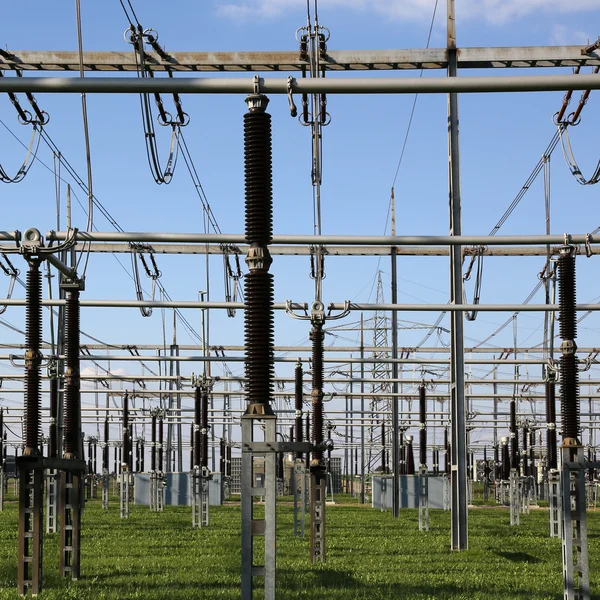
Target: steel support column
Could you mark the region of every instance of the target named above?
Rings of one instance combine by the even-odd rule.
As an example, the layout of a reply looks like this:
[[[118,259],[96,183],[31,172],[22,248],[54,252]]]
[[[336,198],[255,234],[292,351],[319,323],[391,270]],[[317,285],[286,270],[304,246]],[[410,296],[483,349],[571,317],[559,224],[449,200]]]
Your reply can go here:
[[[451,485],[452,540],[451,544],[452,550],[464,550],[468,548],[467,477],[466,421],[465,406],[463,312],[451,312],[451,319],[451,456],[452,460]],[[449,186],[450,236],[458,236],[462,235],[459,154],[459,136],[458,97],[456,93],[448,93],[449,149]],[[462,303],[463,294],[462,265],[462,251],[460,245],[453,245],[450,249],[450,304]],[[457,77],[457,57],[454,0],[448,0],[448,78]]]

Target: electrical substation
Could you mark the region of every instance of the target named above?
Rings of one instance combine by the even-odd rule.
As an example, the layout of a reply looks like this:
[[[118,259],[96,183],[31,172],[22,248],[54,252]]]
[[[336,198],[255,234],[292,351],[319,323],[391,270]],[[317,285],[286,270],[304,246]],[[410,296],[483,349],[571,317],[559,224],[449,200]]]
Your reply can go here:
[[[253,41],[258,50],[212,51],[197,39],[181,52],[157,31],[165,19],[131,0],[114,2],[124,40],[105,33],[87,48],[85,9],[76,0],[72,17],[77,47],[22,49],[0,41],[1,140],[0,167],[4,205],[0,245],[0,533],[14,510],[19,525],[11,547],[10,587],[22,596],[50,592],[54,583],[43,547],[58,541],[58,575],[77,586],[96,577],[86,558],[88,510],[98,504],[97,521],[117,515],[117,526],[129,527],[142,512],[160,520],[182,509],[201,556],[204,536],[227,516],[239,524],[235,598],[287,598],[285,586],[300,587],[288,572],[280,583],[281,537],[300,543],[307,570],[323,570],[342,555],[333,518],[346,502],[378,516],[391,528],[406,514],[423,540],[443,529],[449,556],[469,555],[470,516],[487,511],[503,515],[507,542],[536,515],[544,514],[544,536],[558,553],[548,570],[563,577],[552,593],[567,600],[590,600],[600,594],[597,532],[600,480],[600,384],[597,340],[599,234],[596,185],[600,180],[597,150],[600,38],[583,45],[468,47],[460,46],[460,3],[434,1],[426,48],[338,50],[336,24],[317,0],[309,0],[285,51],[274,51],[269,37]],[[419,174],[419,198],[406,196],[399,177],[412,121],[427,120],[427,134],[412,136],[408,149],[421,157],[407,168]],[[512,142],[513,166],[485,123],[520,128]],[[391,157],[381,158],[375,146],[394,128]],[[455,597],[423,582],[424,597]],[[398,101],[410,119],[406,132],[396,120]],[[389,176],[383,165],[397,165],[393,185],[374,183]],[[188,597],[215,598],[198,582]],[[404,597],[400,595],[353,595],[343,597]],[[160,598],[181,597],[165,588]],[[494,597],[515,598],[507,588]],[[480,105],[478,121],[467,116]],[[591,144],[578,154],[580,139]]]

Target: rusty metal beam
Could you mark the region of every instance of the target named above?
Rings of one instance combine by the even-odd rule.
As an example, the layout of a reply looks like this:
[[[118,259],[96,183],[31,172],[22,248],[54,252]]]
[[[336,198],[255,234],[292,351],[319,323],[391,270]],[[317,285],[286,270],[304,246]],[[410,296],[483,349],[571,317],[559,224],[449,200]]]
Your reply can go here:
[[[308,61],[299,60],[299,51],[252,52],[174,52],[170,54],[171,60],[164,60],[153,52],[148,52],[147,67],[154,71],[209,72],[246,72],[301,71],[310,67]],[[556,67],[595,66],[600,64],[599,50],[584,55],[580,46],[536,46],[532,47],[517,47],[463,48],[458,50],[458,69],[500,68],[543,68]],[[447,49],[425,49],[371,50],[349,50],[329,51],[322,64],[329,71],[447,69]],[[7,70],[20,69],[34,71],[79,71],[79,60],[77,51],[45,51],[13,50],[0,58],[0,69]],[[84,52],[83,62],[85,71],[112,72],[131,72],[137,70],[134,52],[117,51]]]

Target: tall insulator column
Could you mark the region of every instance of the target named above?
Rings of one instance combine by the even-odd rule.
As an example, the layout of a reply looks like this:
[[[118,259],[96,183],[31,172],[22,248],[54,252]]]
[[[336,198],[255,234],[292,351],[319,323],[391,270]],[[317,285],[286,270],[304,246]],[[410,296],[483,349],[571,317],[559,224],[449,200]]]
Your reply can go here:
[[[57,421],[58,413],[58,396],[59,394],[58,379],[53,373],[50,378],[50,409],[49,432],[48,456],[55,459],[58,455]]]
[[[80,458],[81,424],[80,364],[79,358],[80,340],[80,318],[79,289],[68,289],[67,294],[65,312],[65,353],[66,357],[65,361],[64,424],[64,458]]]
[[[448,436],[448,429],[446,426],[444,429],[444,471],[446,475],[450,475],[450,462],[449,458],[450,452],[450,446]]]
[[[151,441],[152,445],[151,454],[151,470],[152,472],[156,471],[156,454],[157,456],[156,439],[157,417],[155,412],[153,412],[151,418]]]
[[[426,390],[425,385],[421,384],[419,387],[419,402],[420,424],[419,440],[420,440],[419,453],[420,467],[427,467],[427,440],[426,417]]]
[[[32,257],[29,261],[29,268],[26,278],[26,341],[25,364],[25,447],[23,451],[23,456],[39,456],[39,448],[41,416],[40,370],[41,358],[40,348],[41,344],[42,318],[41,308],[42,288],[42,278],[39,266],[40,260]]]
[[[104,442],[102,456],[102,469],[108,471],[109,467],[109,421],[107,416],[104,422]]]
[[[323,450],[318,448],[324,443],[323,393],[324,366],[323,361],[323,343],[324,337],[322,321],[317,321],[313,323],[309,336],[312,343],[312,442],[317,447],[312,453],[311,466],[317,466],[322,465],[323,457]]]
[[[220,451],[220,472],[223,478],[226,474],[226,448],[225,439],[221,438],[219,443]]]
[[[510,453],[508,441],[508,437],[501,437],[502,449],[502,480],[508,481],[510,477],[510,467],[511,469],[510,460]]]
[[[310,440],[311,438],[310,427],[310,415],[308,414],[306,415],[305,424],[305,436],[306,440]],[[307,469],[310,467],[310,454],[308,451],[306,454],[306,461],[305,465]]]
[[[561,399],[561,421],[563,445],[579,445],[580,422],[579,407],[579,374],[576,355],[577,347],[575,340],[577,333],[576,308],[575,250],[571,245],[561,248],[558,260],[559,299],[560,311],[560,335],[562,339],[560,363],[561,387],[560,391]]]
[[[413,444],[413,440],[412,436],[406,435],[406,475],[415,475],[415,466]]]
[[[557,469],[557,441],[556,418],[556,384],[554,371],[550,371],[547,375],[545,386],[546,413],[547,427],[547,435],[546,439],[547,445],[547,469]]]
[[[163,418],[161,415],[158,421],[158,469],[161,473],[163,470],[163,445],[164,435]]]
[[[501,477],[500,451],[499,444],[498,443],[494,447],[494,478],[497,482]]]
[[[302,364],[299,360],[295,367],[295,442],[303,442],[303,424],[302,420],[303,412],[303,373]],[[302,453],[297,453],[295,458],[300,459],[302,458]]]
[[[245,240],[250,246],[246,259],[250,271],[245,277],[245,369],[247,386],[248,414],[274,415],[269,403],[273,393],[274,359],[273,275],[268,273],[272,260],[268,247],[272,240],[272,173],[271,144],[271,116],[265,112],[269,101],[263,94],[251,94],[245,99],[249,110],[244,116],[245,205]]]
[[[201,407],[202,395],[200,386],[196,386],[194,393],[194,414],[193,437],[193,461],[192,468],[200,468],[202,463],[201,456],[202,445],[201,442]]]
[[[128,467],[129,465],[130,446],[129,427],[129,402],[128,393],[126,392],[122,399],[122,453],[121,460],[122,464]]]
[[[208,408],[209,404],[208,391],[206,387],[203,386],[201,396],[201,428],[200,432],[201,438],[201,466],[204,473],[208,472],[208,441],[209,427]]]
[[[516,401],[514,397],[510,400],[510,438],[511,452],[510,469],[519,469],[519,455],[518,432],[516,418]]]
[[[522,429],[522,467],[523,473],[522,473],[525,477],[529,476],[528,453],[528,439],[527,441],[528,433],[528,428],[525,424]]]

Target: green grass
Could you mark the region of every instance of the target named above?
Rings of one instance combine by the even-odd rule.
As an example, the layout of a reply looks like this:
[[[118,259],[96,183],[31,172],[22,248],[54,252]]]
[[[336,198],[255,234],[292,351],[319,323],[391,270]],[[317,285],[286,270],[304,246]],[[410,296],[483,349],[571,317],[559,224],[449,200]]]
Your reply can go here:
[[[510,527],[507,509],[472,509],[469,514],[469,551],[457,553],[450,552],[450,516],[448,512],[432,511],[430,532],[419,532],[417,510],[403,510],[399,519],[393,519],[391,514],[356,505],[336,505],[327,508],[328,533],[326,565],[311,565],[308,556],[308,539],[294,538],[292,534],[292,505],[280,504],[278,508],[278,599],[368,600],[397,599],[510,599],[537,600],[562,598],[561,540],[548,538],[548,512],[540,509],[521,517],[521,526]],[[162,514],[150,513],[146,507],[133,507],[130,520],[119,519],[117,502],[113,502],[109,511],[102,511],[97,501],[86,505],[82,528],[82,577],[78,582],[70,583],[58,577],[58,535],[46,535],[44,546],[44,599],[117,600],[133,598],[153,600],[200,598],[237,600],[240,596],[240,507],[235,504],[211,508],[211,527],[192,531],[190,508],[168,506]],[[4,512],[0,514],[0,600],[16,599],[17,551],[17,509],[15,503],[6,503]],[[600,512],[589,512],[588,516],[590,567],[592,578],[592,598],[600,600]]]

